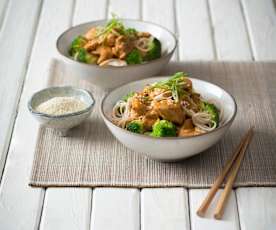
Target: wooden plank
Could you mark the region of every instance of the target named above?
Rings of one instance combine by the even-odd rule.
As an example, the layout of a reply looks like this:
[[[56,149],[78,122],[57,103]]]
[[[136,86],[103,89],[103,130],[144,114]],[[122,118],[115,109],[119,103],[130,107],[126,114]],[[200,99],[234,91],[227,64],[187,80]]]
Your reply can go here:
[[[195,59],[211,60],[217,57],[219,60],[247,60],[251,59],[251,53],[245,26],[238,0],[231,1],[225,0],[222,1],[214,0],[209,1],[210,9],[208,9],[208,5],[206,1],[196,0],[198,1],[183,1],[177,1],[178,19],[178,23],[181,24],[183,29],[179,30],[180,38],[179,37],[180,56],[180,60],[197,60]],[[210,228],[221,229],[219,228],[236,229],[238,226],[238,217],[232,213],[234,219],[227,222],[218,223],[212,219],[201,219],[196,216],[195,212],[198,207],[200,202],[205,198],[205,191],[191,189],[190,192],[191,197],[195,197],[198,201],[198,205],[191,210],[191,217],[192,215],[191,222],[192,229],[204,229],[206,223]],[[232,199],[229,200],[229,204],[233,210],[237,210],[237,206],[232,194]],[[211,26],[213,26],[215,43],[212,40]],[[225,15],[229,15],[229,17],[225,17]]]
[[[240,188],[236,190],[240,221],[241,230],[257,230],[261,229],[272,230],[276,228],[276,188]]]
[[[235,196],[235,192],[232,192],[228,201],[223,218],[222,220],[216,220],[213,218],[214,210],[218,200],[221,190],[217,193],[206,214],[205,218],[198,217],[196,212],[201,203],[205,197],[209,189],[193,189],[189,191],[190,200],[189,198],[190,204],[190,211],[191,225],[191,229],[203,230],[207,229],[218,230],[235,230],[239,229],[239,220],[238,213]]]
[[[213,44],[211,28],[207,2],[206,0],[192,0],[194,1],[186,0],[176,0],[176,11],[178,28],[179,42],[179,57],[181,61],[200,60],[212,60],[215,58],[215,54]],[[163,11],[161,15],[163,17]]]
[[[130,0],[132,1],[126,0],[110,0],[109,3],[108,13],[108,17],[110,17],[112,12],[113,13],[114,13],[120,17],[123,18],[139,19],[140,17],[140,1],[138,0]]]
[[[97,229],[98,230],[114,229],[127,230],[140,230],[140,211],[139,207],[140,199],[140,193],[138,189],[102,188],[96,188],[93,193],[92,210],[91,226],[91,230]]]
[[[143,20],[153,22],[163,26],[169,30],[174,33],[177,33],[175,13],[175,8],[174,1],[168,0],[158,1],[160,0],[146,0],[148,1],[143,1],[141,15]],[[174,61],[178,60],[178,52],[176,49],[176,51],[172,58]]]
[[[183,29],[179,32],[180,36],[179,40],[180,52],[180,60],[192,60],[196,59],[211,60],[215,58],[214,45],[211,36],[210,24],[212,21],[215,32],[215,43],[217,51],[218,59],[224,60],[231,59],[229,60],[242,59],[250,59],[250,50],[247,41],[246,33],[244,25],[242,24],[242,14],[237,1],[222,1],[212,0],[210,3],[210,8],[213,19],[209,18],[208,11],[208,6],[206,1],[193,1],[192,6],[190,1],[177,1],[178,17],[178,23],[181,23]],[[225,18],[224,16],[230,8],[232,11],[231,17],[234,13],[235,18],[238,17],[238,27],[236,28],[239,33],[240,38],[235,34],[234,40],[230,39],[226,40],[226,35],[228,38],[227,32],[230,33],[232,28],[231,22],[236,20]],[[197,216],[193,215],[195,218],[191,218],[191,226],[198,226],[204,228],[204,221],[200,220]],[[195,193],[198,200],[203,200],[205,195],[204,190],[200,193],[199,190],[195,190],[191,189],[190,193],[193,197]],[[208,224],[213,227],[217,227],[216,221],[212,221],[209,220]],[[236,208],[236,203],[231,200],[229,201],[234,210]],[[237,225],[238,220],[236,218],[233,224]],[[225,46],[225,39],[227,43]],[[191,10],[187,10],[188,7]]]
[[[40,228],[41,230],[64,229],[68,230],[72,229],[89,229],[90,224],[90,220],[92,196],[92,189],[76,188],[48,188],[46,194],[44,204],[44,208],[41,221]]]
[[[275,8],[273,0],[241,0],[244,11],[252,46],[254,56],[255,60],[276,60],[276,45],[275,47],[276,39],[276,17]]]
[[[159,0],[148,0],[143,2],[142,16],[143,20],[150,21],[161,25],[169,29],[170,31],[175,32],[176,27],[175,23],[174,12],[174,8],[173,1],[169,0],[157,1]]]
[[[214,36],[217,54],[217,58],[221,60],[251,60],[252,56],[247,31],[239,0],[209,0],[210,7],[210,11],[214,30]]]
[[[110,189],[95,189],[94,192],[92,206],[92,210],[91,229],[139,229],[139,190],[133,189]],[[102,12],[96,16],[99,18],[103,18],[106,16],[110,17],[112,12],[116,13],[118,16],[128,18],[139,18],[139,1],[126,1],[120,0],[119,2],[111,1],[107,11],[105,9],[107,6],[103,4],[97,8],[92,6],[93,2],[82,1],[82,3],[77,2],[75,14],[74,19],[74,23],[77,23],[91,20],[95,20],[95,18],[92,18],[93,13],[89,10],[93,9]],[[125,7],[117,7],[123,5]],[[87,17],[83,17],[84,14]],[[107,13],[109,15],[104,15]],[[66,202],[70,202],[69,200]]]
[[[175,230],[179,229],[188,230],[190,229],[189,219],[189,215],[188,194],[186,189],[180,188],[162,188],[158,189],[142,189],[141,196],[141,230],[150,230],[154,229],[163,230]]]
[[[91,211],[92,193],[92,189],[84,188],[48,188],[45,193],[45,199],[43,207],[43,211],[42,220],[40,225],[40,229],[89,229],[90,223]],[[52,60],[52,64],[50,66],[49,75],[53,75],[54,79],[60,79],[64,78],[64,64],[56,60]],[[69,77],[69,81],[75,84],[79,80],[76,78],[72,78],[72,76],[65,76]],[[59,84],[61,80],[56,80],[54,84]]]
[[[1,129],[0,136],[0,177],[1,177],[11,136],[15,118],[16,118],[16,109],[20,96],[25,75],[28,58],[30,52],[39,14],[41,6],[41,1],[36,1],[34,2],[30,0],[17,2],[13,0],[9,2],[7,10],[5,9],[6,5],[3,0],[0,5],[2,11],[4,11],[0,17],[0,21],[1,31],[0,35],[1,53],[2,56],[0,64],[0,105],[1,109],[0,118],[0,125]]]
[[[55,41],[57,37],[64,29],[68,27],[71,20],[71,16],[73,1],[63,0],[57,1],[53,0],[49,0],[44,2],[36,38],[26,79],[18,110],[18,114],[13,133],[6,165],[3,176],[0,189],[0,218],[1,228],[6,229],[13,229],[28,230],[37,229],[39,224],[44,193],[44,189],[34,189],[29,187],[28,184],[31,167],[38,128],[38,124],[29,113],[26,104],[33,92],[45,86],[46,80],[45,73],[49,64],[49,60],[55,53]],[[24,0],[24,7],[28,8]],[[35,1],[31,1],[32,8]],[[26,30],[26,25],[22,27]]]
[[[107,0],[96,1],[96,0],[93,1],[89,0],[77,0],[76,3],[74,13],[73,21],[73,25],[78,25],[76,24],[84,23],[90,21],[104,19],[106,16]]]
[[[1,2],[0,0],[0,32],[1,34],[2,27],[4,23],[4,22],[7,18],[6,17],[7,14],[6,14],[8,6],[8,5],[10,1],[6,0],[2,0]]]
[[[89,229],[91,216],[91,208],[92,189],[87,189],[65,188],[63,189],[59,188],[57,189],[47,189],[43,212],[42,220],[40,228],[43,229]],[[88,21],[91,21],[101,19],[105,17],[106,9],[106,5],[102,3],[104,3],[104,1],[100,3],[98,1],[97,3],[90,1],[77,1],[75,7],[73,18],[73,25]],[[51,72],[55,73],[59,73],[61,70],[57,64],[55,69]],[[59,77],[58,75],[55,77]]]
[[[92,206],[91,229],[103,230],[108,229],[124,229],[133,230],[140,229],[140,214],[139,205],[140,195],[139,190],[135,189],[126,189],[98,188],[94,190]],[[131,18],[138,19],[140,16],[140,4],[138,0],[132,1],[122,0],[118,0],[114,1],[110,0],[106,16],[110,18],[112,12],[123,18]]]

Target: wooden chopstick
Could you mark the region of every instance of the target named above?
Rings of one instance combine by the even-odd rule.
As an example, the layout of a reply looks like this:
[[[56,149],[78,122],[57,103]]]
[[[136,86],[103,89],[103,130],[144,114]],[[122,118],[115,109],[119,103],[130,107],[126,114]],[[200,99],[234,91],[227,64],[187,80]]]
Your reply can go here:
[[[231,159],[230,158],[226,165],[219,176],[218,176],[213,185],[210,189],[206,197],[197,211],[197,215],[201,217],[203,217],[211,202],[214,197],[220,186],[224,180],[224,179],[230,170],[233,165],[233,164],[239,155],[244,144],[248,139],[248,138],[253,132],[253,127],[251,127],[242,139],[241,141],[235,150],[233,155]]]
[[[249,135],[241,150],[239,155],[234,163],[233,167],[229,175],[227,182],[223,191],[218,201],[217,206],[216,206],[214,215],[215,219],[221,219],[223,215],[225,206],[229,197],[230,193],[232,189],[233,184],[237,175],[242,161],[245,155],[246,150],[252,138],[253,134],[253,130],[252,130]]]

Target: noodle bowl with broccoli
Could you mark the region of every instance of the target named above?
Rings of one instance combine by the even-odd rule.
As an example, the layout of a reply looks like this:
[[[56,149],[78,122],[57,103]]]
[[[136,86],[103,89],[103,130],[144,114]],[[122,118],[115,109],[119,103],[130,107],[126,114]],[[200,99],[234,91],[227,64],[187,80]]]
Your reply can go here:
[[[194,90],[192,82],[188,77],[188,75],[182,72],[178,72],[168,79],[156,82],[145,86],[143,90],[138,92],[131,92],[119,100],[114,106],[112,112],[112,122],[118,126],[131,132],[148,135],[155,137],[181,137],[194,136],[209,132],[217,128],[220,124],[222,111],[218,107],[218,106],[202,97],[199,93]]]

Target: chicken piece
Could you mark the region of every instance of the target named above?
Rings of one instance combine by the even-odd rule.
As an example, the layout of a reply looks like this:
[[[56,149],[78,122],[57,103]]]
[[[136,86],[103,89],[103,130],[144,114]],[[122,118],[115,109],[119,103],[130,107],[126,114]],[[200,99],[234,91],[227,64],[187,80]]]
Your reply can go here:
[[[195,133],[195,129],[194,128],[192,129],[183,129],[185,130],[181,129],[179,131],[178,136],[181,137],[185,137],[198,135]]]
[[[178,134],[178,136],[183,137],[194,136],[199,135],[203,133],[204,133],[204,132],[196,128],[194,128],[192,129],[180,130]]]
[[[193,119],[188,118],[190,119],[186,119],[183,124],[179,130],[178,136],[188,136],[193,135],[194,129],[195,131],[194,126],[192,120]]]
[[[147,112],[143,118],[142,119],[143,124],[144,128],[144,129],[148,131],[152,129],[152,127],[154,124],[158,119],[159,118],[157,113],[150,111],[152,112]]]
[[[99,64],[104,61],[112,58],[113,57],[112,50],[110,47],[106,46],[101,46],[97,47],[96,51],[93,51],[92,54],[99,55],[99,59],[97,60],[97,64]]]
[[[131,117],[133,117],[137,118],[141,116],[145,115],[148,109],[148,107],[144,100],[143,101],[141,97],[133,97],[131,103],[131,109],[130,114],[131,112]]]
[[[181,128],[181,129],[185,130],[189,130],[194,128],[193,122],[191,118],[187,119],[186,119],[183,124]]]
[[[89,52],[94,51],[97,47],[99,44],[97,40],[95,39],[91,40],[90,40],[84,45],[84,49],[85,49]]]
[[[182,137],[193,136],[195,136],[203,133],[205,132],[201,130],[196,127],[194,127],[192,120],[193,119],[186,119],[184,122],[184,123],[180,129],[179,128],[178,136]]]
[[[195,127],[195,130],[194,135],[197,135],[202,134],[207,132],[203,130],[202,130],[197,127]]]
[[[163,100],[159,101],[155,101],[153,104],[153,109],[158,115],[164,119],[180,125],[182,124],[185,118],[185,114],[180,104],[178,103],[176,103],[172,100]]]
[[[112,49],[113,54],[119,58],[120,59],[125,59],[125,58],[130,51],[132,50],[133,46],[133,45],[127,37],[121,35],[121,36],[118,37],[115,42],[115,46]]]
[[[98,28],[94,27],[92,28],[88,31],[86,33],[84,36],[86,39],[91,40],[95,38],[97,34],[97,29]]]
[[[107,35],[106,40],[106,45],[112,47],[115,45],[116,40],[117,36],[115,34],[111,33]]]

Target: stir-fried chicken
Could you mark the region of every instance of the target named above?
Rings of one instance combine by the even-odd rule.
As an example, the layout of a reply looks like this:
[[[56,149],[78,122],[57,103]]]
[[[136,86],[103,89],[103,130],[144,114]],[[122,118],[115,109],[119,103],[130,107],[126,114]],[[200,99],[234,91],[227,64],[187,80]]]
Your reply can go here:
[[[133,49],[133,45],[130,40],[130,39],[125,36],[121,35],[117,36],[117,35],[113,33],[109,33],[104,39],[101,39],[96,36],[96,30],[93,28],[86,33],[84,37],[88,39],[88,41],[84,46],[83,48],[87,50],[89,52],[100,57],[98,59],[96,64],[100,64],[105,61],[114,57],[114,56],[117,57],[122,60],[126,58],[127,54]]]
[[[95,50],[99,44],[99,42],[95,39],[89,41],[84,45],[84,49],[85,49],[90,52]]]
[[[150,111],[146,113],[145,116],[144,115],[142,119],[143,125],[145,130],[151,130],[153,125],[154,125],[154,124],[159,118],[159,117],[157,113],[153,111]]]
[[[193,125],[192,119],[188,118],[190,119],[186,119],[180,129],[179,128],[178,136],[185,137],[189,136],[193,136],[198,135],[203,133],[205,132],[199,129]]]
[[[143,115],[145,115],[149,108],[147,102],[146,104],[146,100],[142,97],[140,96],[136,96],[132,98],[131,103],[131,117],[134,118],[138,118]]]
[[[95,38],[97,34],[97,29],[98,28],[94,27],[92,28],[86,32],[84,36],[87,40],[91,40]]]
[[[180,104],[173,101],[174,100],[169,99],[167,100],[163,100],[154,102],[153,105],[153,110],[161,117],[166,120],[173,122],[177,124],[182,124],[185,118],[185,114]]]
[[[115,45],[112,49],[113,54],[119,57],[119,59],[124,59],[128,53],[132,50],[133,46],[133,45],[130,40],[130,39],[125,36],[121,35],[115,40]]]
[[[115,43],[117,36],[115,34],[111,33],[107,35],[106,39],[106,43],[108,46],[112,47],[116,44]]]
[[[99,59],[97,60],[97,64],[99,64],[108,59],[112,58],[113,55],[112,52],[111,48],[107,46],[100,46],[96,49],[97,50],[92,53],[95,54],[99,55]]]

